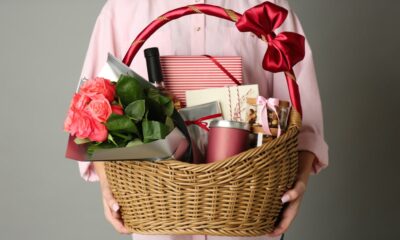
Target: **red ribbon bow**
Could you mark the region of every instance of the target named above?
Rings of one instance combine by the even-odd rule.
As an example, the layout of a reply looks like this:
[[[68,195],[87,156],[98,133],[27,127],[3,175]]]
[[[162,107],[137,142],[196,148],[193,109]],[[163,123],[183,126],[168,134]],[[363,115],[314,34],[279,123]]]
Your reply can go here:
[[[213,119],[213,118],[222,117],[222,115],[220,112],[219,114],[215,114],[203,117],[196,120],[191,120],[185,121],[185,123],[187,126],[193,124],[197,125],[203,129],[207,131],[209,131],[209,130],[207,122],[203,122],[206,120]]]
[[[304,58],[305,52],[305,39],[302,35],[292,32],[283,32],[277,35],[274,32],[277,28],[281,26],[288,14],[288,10],[269,2],[265,2],[252,8],[248,9],[236,23],[237,28],[242,32],[251,32],[255,34],[260,38],[268,42],[268,48],[263,60],[263,68],[268,71],[273,72],[290,71],[293,66]]]

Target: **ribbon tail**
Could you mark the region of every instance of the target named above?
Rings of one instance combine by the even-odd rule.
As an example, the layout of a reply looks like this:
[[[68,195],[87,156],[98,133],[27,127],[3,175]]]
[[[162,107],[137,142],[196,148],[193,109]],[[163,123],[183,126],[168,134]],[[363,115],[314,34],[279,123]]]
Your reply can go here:
[[[257,113],[261,120],[262,127],[265,133],[269,135],[273,135],[272,134],[269,128],[268,114],[267,107],[267,101],[264,97],[260,96],[257,99],[257,103],[259,107],[257,109]],[[261,109],[260,107],[261,105]]]

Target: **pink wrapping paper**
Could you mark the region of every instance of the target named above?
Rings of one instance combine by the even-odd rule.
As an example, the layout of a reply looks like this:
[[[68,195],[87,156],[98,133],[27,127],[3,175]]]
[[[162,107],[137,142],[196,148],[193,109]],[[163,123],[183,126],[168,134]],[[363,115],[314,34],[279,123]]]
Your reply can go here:
[[[165,87],[180,100],[183,107],[186,106],[185,91],[188,90],[194,90],[219,87],[232,86],[238,85],[225,73],[209,58],[205,56],[161,56],[160,59],[164,77]],[[238,56],[218,56],[213,58],[219,62],[225,69],[241,83],[243,83],[242,70],[242,59]]]

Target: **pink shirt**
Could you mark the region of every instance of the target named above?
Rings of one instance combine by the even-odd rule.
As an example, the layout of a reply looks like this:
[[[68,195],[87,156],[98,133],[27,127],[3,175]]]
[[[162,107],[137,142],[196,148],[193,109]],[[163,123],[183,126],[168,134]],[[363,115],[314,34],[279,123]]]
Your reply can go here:
[[[198,55],[207,54],[217,56],[241,56],[243,60],[244,83],[259,83],[260,94],[266,97],[274,96],[280,99],[289,99],[285,77],[283,73],[270,73],[263,70],[261,64],[267,45],[251,33],[240,33],[232,22],[201,14],[196,14],[181,18],[167,24],[157,31],[144,45],[131,64],[131,68],[144,77],[147,77],[146,67],[143,49],[155,46],[159,47],[161,55]],[[141,0],[108,0],[97,19],[92,35],[84,64],[81,77],[91,78],[95,76],[105,63],[108,51],[121,60],[136,36],[153,20],[162,14],[172,9],[191,4],[205,3],[221,6],[242,13],[249,8],[265,1],[263,0]],[[313,165],[313,172],[317,173],[328,165],[328,147],[324,139],[322,110],[318,86],[310,47],[306,41],[306,52],[305,59],[294,67],[300,89],[301,100],[303,108],[303,127],[299,135],[299,150],[307,150],[313,152],[317,158]],[[157,240],[166,239],[207,239],[211,240],[244,239],[260,240],[269,238],[264,236],[255,238],[203,236],[155,236],[132,234],[134,240],[149,239]],[[296,15],[292,12],[286,0],[270,0],[276,4],[280,5],[291,11],[288,17],[277,33],[284,31],[293,31],[304,35],[302,27]],[[98,181],[98,177],[95,172],[92,164],[88,162],[79,162],[81,176],[87,181]]]

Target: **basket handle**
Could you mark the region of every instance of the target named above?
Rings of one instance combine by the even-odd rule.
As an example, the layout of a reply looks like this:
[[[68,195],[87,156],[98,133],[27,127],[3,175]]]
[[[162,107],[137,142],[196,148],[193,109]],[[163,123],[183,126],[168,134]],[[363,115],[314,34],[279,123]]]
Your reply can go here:
[[[275,50],[275,44],[271,45],[270,43],[276,39],[277,37],[272,30],[276,29],[281,24],[282,24],[287,15],[287,10],[269,2],[265,2],[246,11],[244,15],[242,15],[232,10],[208,4],[196,4],[178,8],[170,11],[162,15],[148,25],[136,38],[132,43],[125,56],[123,59],[123,63],[129,66],[139,50],[150,36],[157,30],[165,24],[171,21],[187,15],[196,14],[205,14],[221,18],[230,21],[235,22],[240,31],[250,31],[257,35],[264,41],[268,43],[268,49],[272,46],[273,50]],[[291,102],[294,108],[295,121],[291,121],[290,125],[294,125],[299,128],[301,127],[302,110],[301,106],[299,90],[294,72],[289,62],[289,65],[287,59],[279,59],[290,67],[284,71],[286,78]],[[253,14],[263,14],[267,15],[267,21],[276,22],[269,24],[272,26],[267,35],[260,33],[259,29],[240,29],[238,24],[240,20],[250,19],[251,23],[255,19],[259,19],[259,16],[250,16]],[[293,47],[299,47],[298,52],[304,51],[304,45],[305,44],[294,42]],[[292,60],[292,65],[303,59],[304,55],[293,62]],[[260,22],[261,27],[265,27],[268,23]],[[264,58],[264,64],[269,61],[269,59]],[[292,49],[288,48],[287,47],[286,52],[291,52]],[[285,47],[285,42],[281,43],[277,43]],[[272,56],[278,56],[275,51]],[[286,33],[288,34],[295,35],[295,33]],[[282,15],[277,15],[276,13],[280,13]],[[287,38],[287,36],[283,36],[283,38]]]

